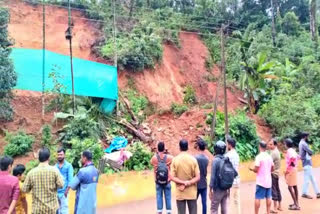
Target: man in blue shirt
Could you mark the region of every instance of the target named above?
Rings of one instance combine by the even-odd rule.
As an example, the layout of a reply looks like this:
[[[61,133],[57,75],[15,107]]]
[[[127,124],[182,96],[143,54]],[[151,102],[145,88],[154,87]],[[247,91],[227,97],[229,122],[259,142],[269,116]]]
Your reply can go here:
[[[96,214],[96,205],[97,201],[96,190],[98,181],[99,173],[92,162],[92,153],[89,151],[85,151],[82,153],[81,162],[83,167],[80,169],[78,173],[74,178],[69,185],[70,189],[77,190],[76,196],[75,209],[74,214]]]
[[[63,188],[58,189],[59,208],[58,213],[59,214],[67,214],[69,213],[68,206],[68,195],[69,187],[68,189],[69,184],[73,178],[73,168],[71,164],[65,160],[65,149],[61,148],[57,150],[57,158],[58,162],[56,165],[56,166],[63,178],[64,184]]]

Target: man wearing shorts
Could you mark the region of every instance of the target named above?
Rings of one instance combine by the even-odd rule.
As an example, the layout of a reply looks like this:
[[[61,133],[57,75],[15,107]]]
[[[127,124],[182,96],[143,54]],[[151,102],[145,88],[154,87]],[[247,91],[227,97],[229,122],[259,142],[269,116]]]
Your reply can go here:
[[[251,168],[249,169],[257,174],[256,179],[256,183],[255,204],[255,214],[258,214],[259,212],[260,205],[260,201],[266,199],[267,210],[267,214],[270,214],[271,204],[271,199],[272,193],[271,195],[272,179],[271,174],[274,170],[274,166],[272,158],[266,151],[267,149],[267,145],[265,142],[261,141],[259,144],[259,150],[260,152],[258,156],[256,157],[255,162],[255,168]]]

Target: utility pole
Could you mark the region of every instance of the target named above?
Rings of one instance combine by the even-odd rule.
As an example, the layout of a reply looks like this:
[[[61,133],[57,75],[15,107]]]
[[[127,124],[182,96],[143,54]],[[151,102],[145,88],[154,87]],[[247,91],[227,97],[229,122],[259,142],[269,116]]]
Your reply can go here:
[[[221,75],[223,75],[224,89],[224,105],[225,123],[225,141],[227,141],[227,138],[229,133],[228,116],[227,98],[227,94],[226,79],[225,59],[225,50],[224,31],[225,27],[226,26],[222,25],[221,30],[221,73],[222,71]]]
[[[275,48],[276,44],[276,35],[275,20],[275,9],[274,0],[271,0],[271,4],[272,16],[272,33],[273,45]]]
[[[71,70],[72,88],[72,94],[73,110],[73,114],[75,114],[76,105],[75,103],[75,99],[74,82],[73,64],[72,41],[72,26],[71,13],[71,9],[70,0],[68,0],[68,28],[66,32],[66,39],[69,40],[70,54],[70,60]]]
[[[42,1],[43,11],[43,43],[43,52],[42,69],[42,98],[41,96],[42,104],[42,120],[44,123],[45,107],[45,100],[44,96],[45,92],[45,47],[46,49],[45,42],[45,25],[46,21],[45,20],[45,0]]]
[[[311,37],[312,39],[315,43],[315,50],[317,50],[318,44],[318,40],[317,23],[317,1],[315,0],[311,0],[310,3],[310,25]]]
[[[117,71],[118,74],[118,62],[117,45],[117,36],[116,19],[116,6],[115,1],[117,0],[113,0],[113,38],[114,42],[113,46],[114,52],[114,66],[116,67]],[[119,116],[120,116],[119,106],[120,102],[119,104],[119,100],[118,98],[116,105],[116,115]]]

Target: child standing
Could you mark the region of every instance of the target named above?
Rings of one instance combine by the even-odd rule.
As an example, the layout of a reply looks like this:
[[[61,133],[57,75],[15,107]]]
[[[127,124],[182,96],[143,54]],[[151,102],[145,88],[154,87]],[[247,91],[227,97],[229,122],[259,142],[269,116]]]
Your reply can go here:
[[[20,190],[20,194],[17,202],[16,209],[16,214],[27,214],[28,212],[28,207],[26,198],[26,194],[21,191]],[[18,164],[13,170],[13,175],[19,178],[19,184],[21,190],[22,184],[22,180],[24,179],[24,175],[23,174],[25,171],[25,166],[21,164]]]

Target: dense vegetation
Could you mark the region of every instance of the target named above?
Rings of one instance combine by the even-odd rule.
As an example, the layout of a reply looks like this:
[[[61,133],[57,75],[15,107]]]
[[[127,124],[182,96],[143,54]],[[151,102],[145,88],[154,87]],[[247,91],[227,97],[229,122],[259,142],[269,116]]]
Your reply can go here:
[[[8,37],[8,28],[7,30],[9,19],[9,13],[7,9],[0,7],[0,24],[1,22],[0,31],[0,121],[7,121],[12,119],[13,115],[13,110],[10,104],[11,97],[11,90],[16,84],[16,79],[17,79],[13,64],[9,56],[11,52],[11,48],[10,47],[12,44]]]

